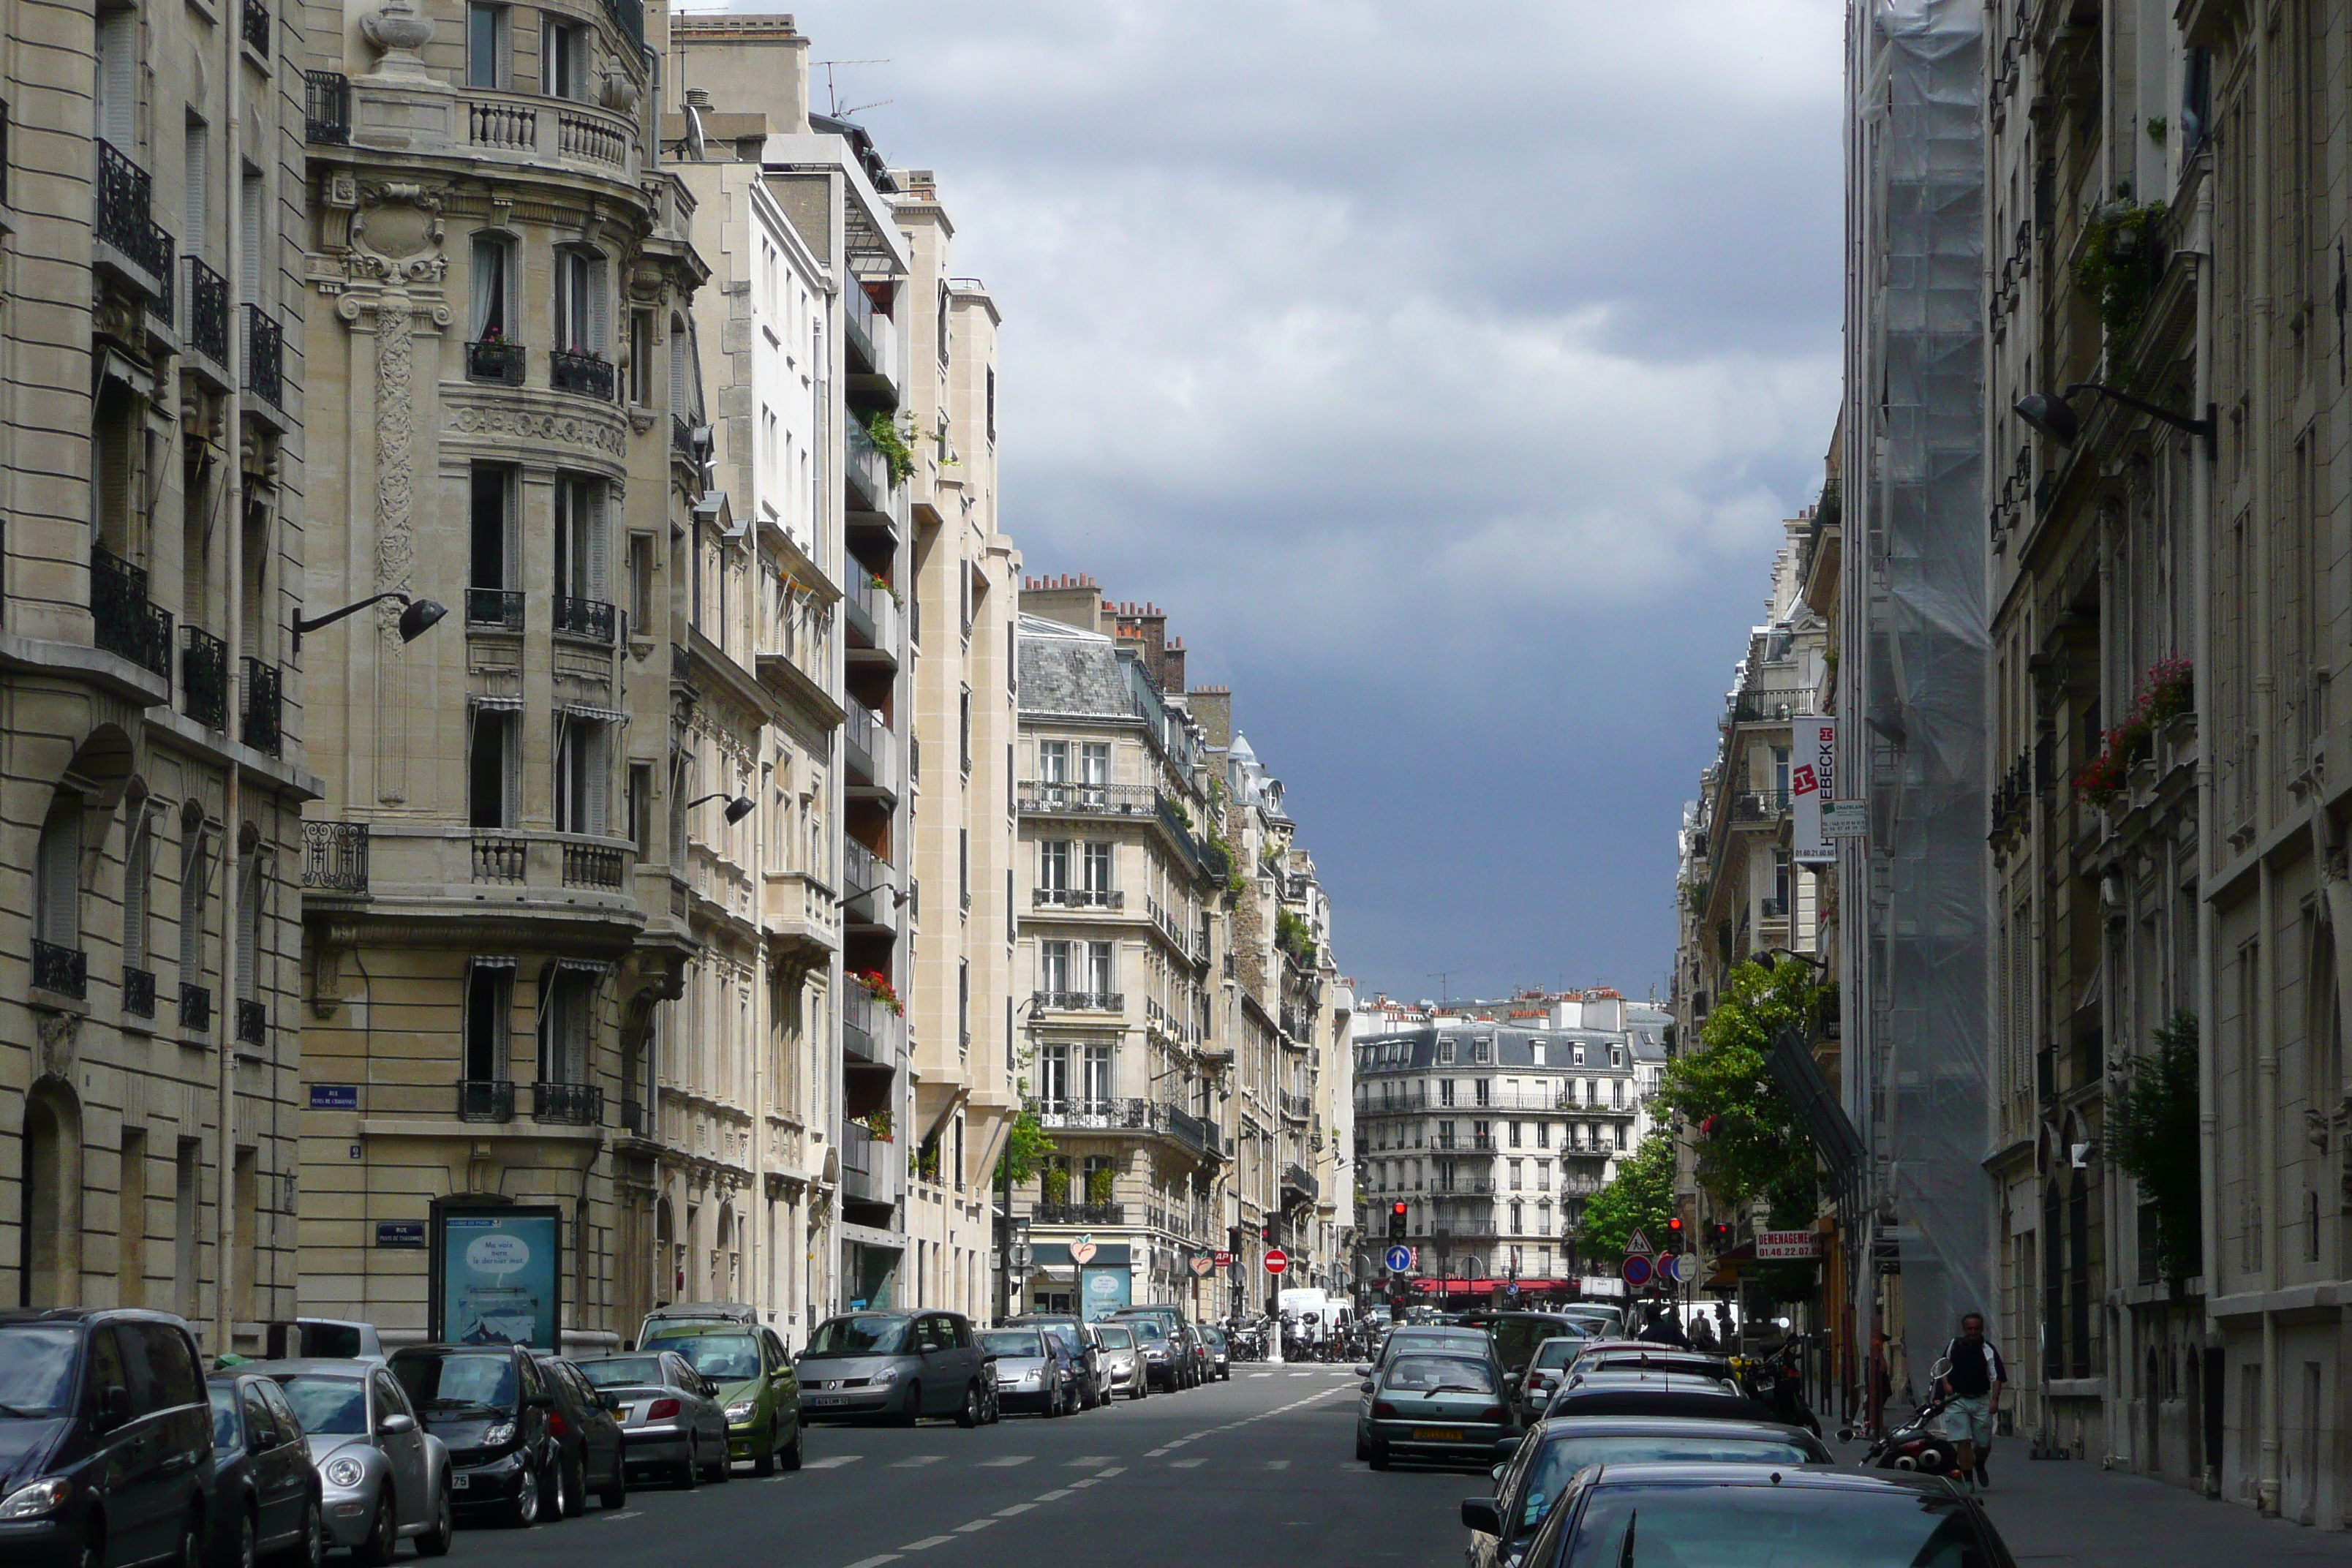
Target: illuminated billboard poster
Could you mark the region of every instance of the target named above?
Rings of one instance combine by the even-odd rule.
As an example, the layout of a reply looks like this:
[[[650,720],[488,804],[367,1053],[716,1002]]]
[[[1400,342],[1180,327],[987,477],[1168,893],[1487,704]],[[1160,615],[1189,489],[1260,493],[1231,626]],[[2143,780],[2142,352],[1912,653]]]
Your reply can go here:
[[[562,1268],[560,1209],[500,1205],[470,1209],[443,1208],[438,1215],[436,1270],[439,1336],[444,1342],[476,1344],[520,1344],[550,1351],[559,1350]]]

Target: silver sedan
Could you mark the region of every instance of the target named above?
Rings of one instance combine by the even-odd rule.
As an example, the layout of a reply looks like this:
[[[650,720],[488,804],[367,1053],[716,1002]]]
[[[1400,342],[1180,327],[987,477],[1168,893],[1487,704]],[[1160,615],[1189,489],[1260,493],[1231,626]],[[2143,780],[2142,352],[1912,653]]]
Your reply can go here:
[[[1097,1328],[1107,1382],[1107,1398],[1124,1394],[1138,1401],[1149,1395],[1149,1377],[1132,1329],[1126,1324],[1106,1323]]]
[[[580,1360],[574,1364],[620,1420],[626,1468],[633,1472],[658,1471],[682,1488],[692,1489],[701,1478],[722,1482],[730,1476],[728,1426],[716,1387],[674,1352],[658,1351]]]
[[[302,1422],[311,1458],[320,1475],[325,1520],[331,1543],[349,1550],[363,1563],[388,1563],[400,1539],[414,1539],[421,1554],[436,1557],[448,1552],[454,1528],[450,1456],[442,1441],[422,1428],[396,1380],[377,1362],[315,1359],[255,1363],[239,1367],[240,1374],[268,1375],[279,1384]]]

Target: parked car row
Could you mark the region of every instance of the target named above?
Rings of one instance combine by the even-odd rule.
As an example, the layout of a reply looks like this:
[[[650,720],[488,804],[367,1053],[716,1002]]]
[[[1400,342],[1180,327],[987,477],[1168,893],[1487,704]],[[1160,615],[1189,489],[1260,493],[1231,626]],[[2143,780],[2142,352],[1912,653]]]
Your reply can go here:
[[[1622,1330],[1555,1314],[1500,1313],[1398,1325],[1363,1366],[1357,1455],[1380,1469],[1407,1458],[1488,1466],[1492,1487],[1460,1501],[1467,1568],[1624,1568],[1627,1564],[1760,1561],[1838,1563],[1843,1568],[1909,1568],[1916,1563],[2002,1563],[2011,1559],[1985,1512],[1945,1476],[1841,1468],[1817,1432],[1747,1395],[1727,1358],[1601,1336]]]

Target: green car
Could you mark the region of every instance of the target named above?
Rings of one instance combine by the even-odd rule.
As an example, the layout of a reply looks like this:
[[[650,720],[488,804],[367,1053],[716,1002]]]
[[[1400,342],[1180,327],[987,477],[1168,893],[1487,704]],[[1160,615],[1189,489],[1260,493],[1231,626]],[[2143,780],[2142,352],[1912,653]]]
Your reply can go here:
[[[780,1461],[785,1470],[799,1470],[804,1455],[799,1383],[790,1359],[771,1330],[731,1323],[653,1323],[641,1350],[664,1350],[678,1354],[715,1387],[728,1424],[730,1460],[750,1460],[758,1475],[773,1475]]]

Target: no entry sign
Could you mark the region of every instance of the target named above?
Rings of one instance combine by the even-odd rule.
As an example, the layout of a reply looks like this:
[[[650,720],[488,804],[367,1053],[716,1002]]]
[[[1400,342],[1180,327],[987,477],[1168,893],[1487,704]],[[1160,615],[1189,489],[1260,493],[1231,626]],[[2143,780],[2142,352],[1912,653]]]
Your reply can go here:
[[[1269,1274],[1279,1275],[1286,1271],[1287,1265],[1286,1254],[1279,1248],[1270,1248],[1264,1256],[1264,1268]]]

